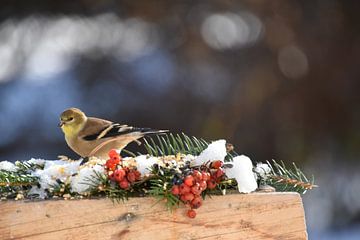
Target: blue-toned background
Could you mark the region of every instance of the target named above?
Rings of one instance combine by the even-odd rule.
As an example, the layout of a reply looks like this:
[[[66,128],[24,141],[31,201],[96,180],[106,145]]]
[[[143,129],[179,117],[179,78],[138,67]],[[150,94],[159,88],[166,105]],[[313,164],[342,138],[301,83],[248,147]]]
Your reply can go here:
[[[0,160],[24,160],[34,157],[56,159],[58,154],[78,157],[69,150],[57,125],[59,115],[65,108],[76,106],[93,115],[141,127],[149,127],[187,133],[210,140],[224,138],[235,145],[237,152],[249,155],[255,162],[273,159],[283,160],[288,164],[294,161],[309,174],[314,174],[320,187],[304,197],[310,239],[360,239],[360,176],[359,172],[360,142],[360,67],[360,1],[321,0],[307,1],[248,0],[238,1],[90,1],[30,1],[2,1],[0,9]]]

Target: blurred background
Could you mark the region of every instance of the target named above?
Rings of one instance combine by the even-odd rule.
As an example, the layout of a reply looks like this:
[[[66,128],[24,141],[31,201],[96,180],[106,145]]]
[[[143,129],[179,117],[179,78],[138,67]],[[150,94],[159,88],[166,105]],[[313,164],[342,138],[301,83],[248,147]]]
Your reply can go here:
[[[60,154],[77,157],[66,145],[61,132],[57,126],[59,114],[66,108],[75,106],[92,115],[137,126],[164,129],[213,140],[224,138],[235,145],[236,151],[250,156],[254,161],[283,160],[287,163],[296,162],[309,175],[314,174],[320,187],[303,197],[310,239],[359,239],[360,235],[360,147],[360,111],[359,107],[360,73],[360,2],[335,0],[289,1],[244,0],[240,1],[130,1],[92,0],[70,1],[2,1],[0,9],[0,160],[25,160],[35,157],[54,159]]]

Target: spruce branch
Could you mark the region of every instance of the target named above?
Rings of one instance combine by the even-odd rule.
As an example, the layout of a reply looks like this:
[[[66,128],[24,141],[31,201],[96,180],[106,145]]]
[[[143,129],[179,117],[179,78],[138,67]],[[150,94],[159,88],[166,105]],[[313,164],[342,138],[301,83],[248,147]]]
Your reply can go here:
[[[173,185],[163,179],[159,178],[158,179],[154,179],[150,180],[151,186],[151,187],[148,193],[152,196],[158,199],[157,203],[158,202],[164,201],[166,205],[167,209],[171,210],[170,211],[174,209],[174,207],[178,206],[180,202],[178,198],[171,193],[171,186]]]
[[[27,186],[36,184],[38,180],[38,178],[29,174],[28,174],[21,172],[15,172],[3,170],[1,170],[0,173],[0,187],[6,186],[4,187],[21,186]]]
[[[175,155],[179,153],[186,154],[199,155],[202,151],[206,149],[209,143],[202,139],[199,139],[195,137],[190,137],[183,133],[177,134],[168,133],[166,134],[153,136],[153,137],[150,136],[144,139],[144,144],[147,154],[157,157],[162,156],[171,155]]]
[[[144,145],[147,154],[157,157],[164,156],[182,154],[190,154],[196,156],[198,155],[206,149],[210,143],[205,140],[201,138],[191,137],[183,133],[179,134],[166,133],[161,135],[151,136],[144,138]],[[235,152],[232,144],[227,143],[226,146],[227,154],[225,158],[225,162],[231,161],[234,157],[240,155]]]
[[[2,170],[0,172],[0,198],[12,198],[16,196],[17,194],[22,192],[31,188],[31,186],[36,185],[38,182],[38,178],[22,172],[14,172]]]
[[[155,204],[162,201],[165,202],[167,209],[171,211],[176,207],[179,206],[180,202],[179,198],[171,193],[171,189],[173,185],[172,180],[173,182],[174,174],[171,170],[171,169],[160,167],[152,167],[151,171],[153,175],[152,179],[149,180],[150,184],[150,188],[148,192],[148,194],[158,199],[158,200]]]
[[[0,170],[0,197],[4,197],[6,198],[15,196],[19,193],[29,189],[34,185],[38,185],[38,177],[31,175],[31,171],[35,171],[35,170],[43,167],[43,166],[26,162],[21,162],[19,161],[15,163],[17,169],[14,171]]]
[[[112,202],[125,202],[129,197],[129,192],[123,189],[120,189],[118,185],[110,181],[108,177],[103,173],[94,170],[94,175],[92,178],[86,177],[84,180],[86,181],[81,183],[89,186],[89,189],[90,195],[101,196],[105,196],[111,199]]]
[[[38,164],[32,163],[28,161],[22,161],[24,162],[18,161],[16,161],[15,164],[18,169],[17,172],[28,173],[37,169],[42,169],[44,168],[44,164]]]
[[[144,146],[146,153],[152,156],[157,157],[167,156],[169,155],[186,154],[184,155],[190,154],[196,156],[206,149],[210,143],[205,140],[201,138],[191,137],[183,133],[179,134],[167,133],[159,135],[147,136],[143,138]],[[226,146],[227,154],[225,158],[225,162],[231,161],[234,157],[240,155],[235,152],[232,144],[227,143]],[[130,156],[135,157],[143,153],[137,152],[136,154],[126,149],[121,150]]]
[[[309,190],[318,186],[314,184],[314,176],[309,180],[303,172],[297,167],[294,162],[292,168],[287,168],[282,160],[280,164],[274,160],[271,162],[267,161],[267,163],[270,168],[270,172],[266,174],[265,178],[260,177],[262,182],[269,185],[273,187],[278,191],[286,192],[287,191],[293,191],[298,192],[304,194]]]

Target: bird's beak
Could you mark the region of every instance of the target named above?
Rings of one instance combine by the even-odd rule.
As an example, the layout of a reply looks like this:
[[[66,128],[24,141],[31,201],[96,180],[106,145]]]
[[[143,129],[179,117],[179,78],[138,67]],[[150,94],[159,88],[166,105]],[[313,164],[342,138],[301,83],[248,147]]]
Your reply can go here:
[[[60,121],[59,125],[58,123],[58,127],[62,127],[65,123],[63,121]]]

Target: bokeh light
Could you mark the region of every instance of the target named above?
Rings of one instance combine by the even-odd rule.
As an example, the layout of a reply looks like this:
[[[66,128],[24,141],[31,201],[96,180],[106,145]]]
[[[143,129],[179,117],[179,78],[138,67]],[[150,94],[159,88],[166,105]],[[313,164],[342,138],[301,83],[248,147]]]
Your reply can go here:
[[[219,50],[233,48],[237,48],[242,47],[248,45],[257,41],[260,36],[262,30],[262,26],[261,22],[257,17],[250,13],[246,12],[240,12],[237,14],[227,12],[229,13],[222,13],[212,14],[207,17],[204,21],[202,25],[201,32],[204,39],[207,44],[211,47]]]
[[[282,73],[287,77],[291,79],[297,79],[302,77],[306,75],[309,69],[307,57],[298,47],[294,46],[286,46],[282,48],[281,48],[279,52],[278,59],[279,67]]]

